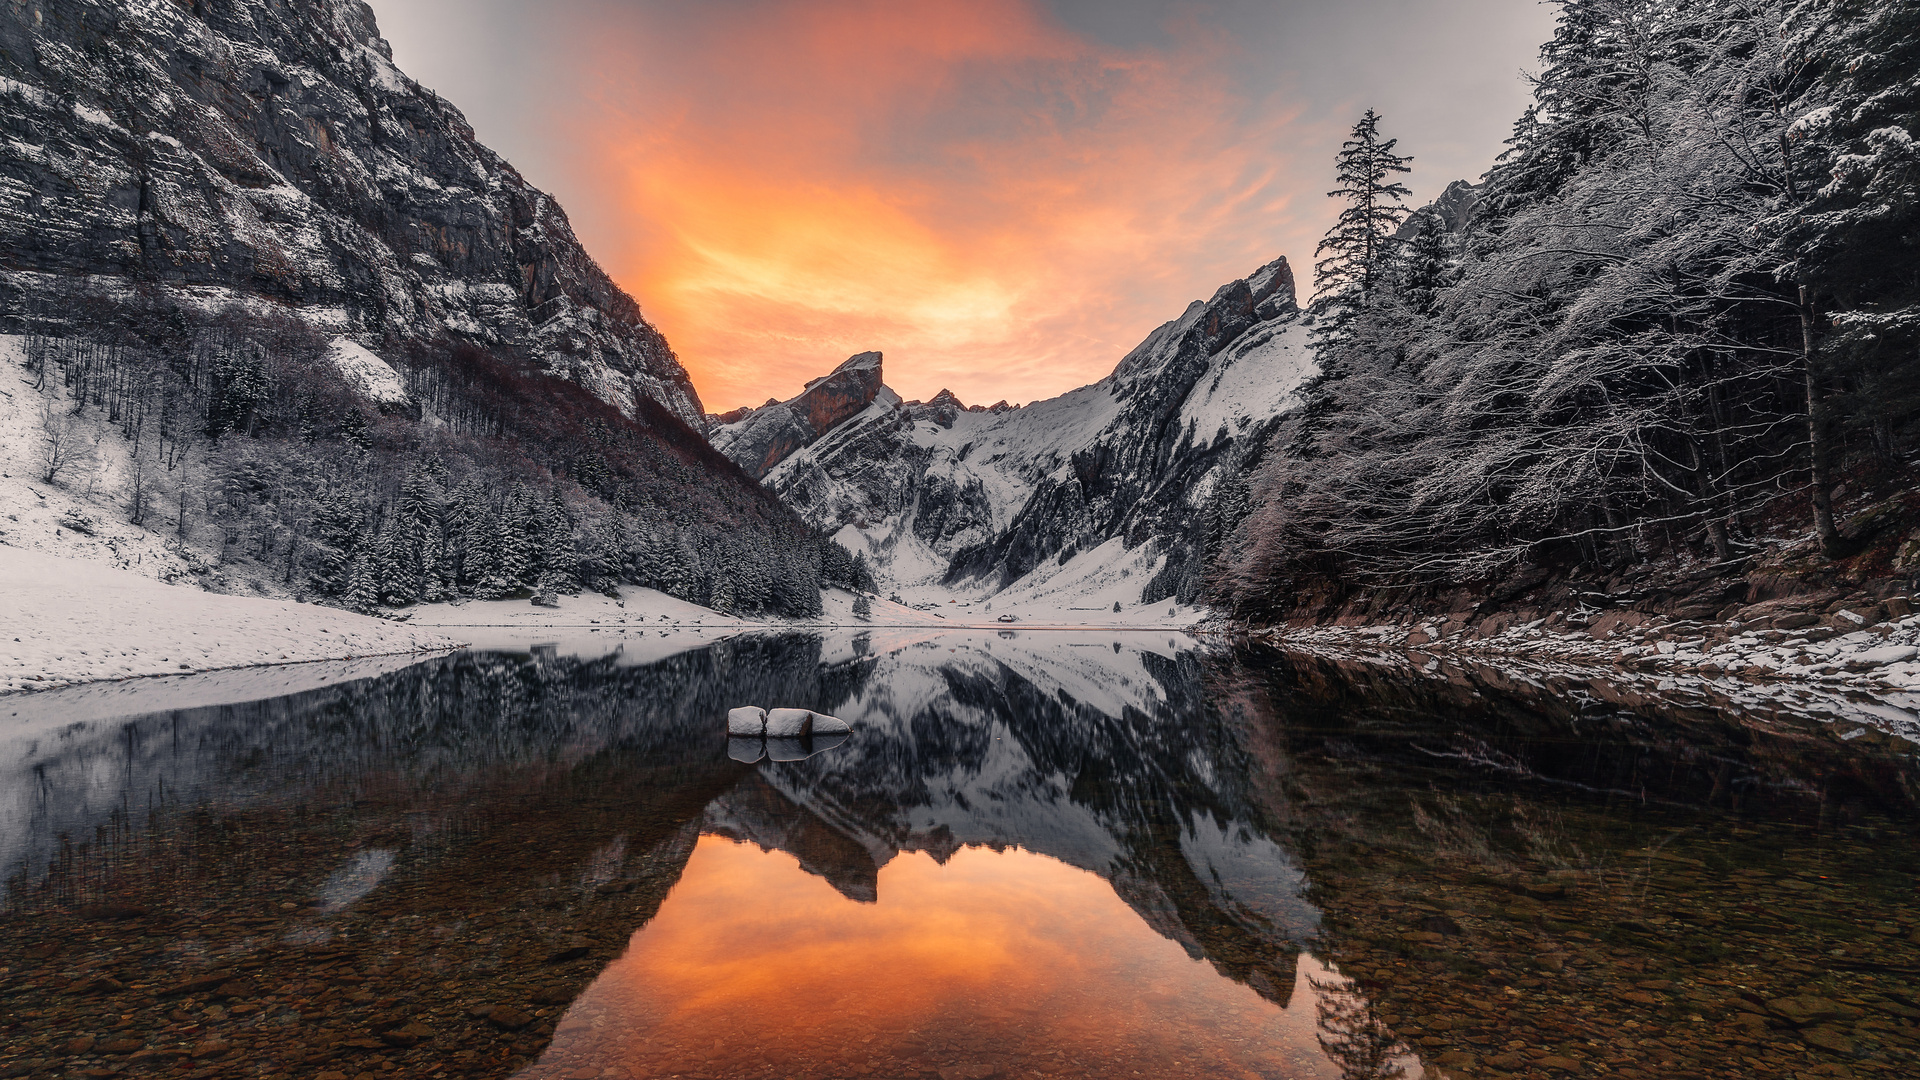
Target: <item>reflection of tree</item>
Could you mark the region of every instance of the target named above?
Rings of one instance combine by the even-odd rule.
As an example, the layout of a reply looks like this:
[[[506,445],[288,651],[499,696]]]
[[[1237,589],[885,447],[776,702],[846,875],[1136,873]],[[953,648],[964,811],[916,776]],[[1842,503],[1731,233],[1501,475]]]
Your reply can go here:
[[[1316,992],[1317,1021],[1320,1029],[1317,1040],[1329,1059],[1340,1067],[1342,1080],[1399,1080],[1407,1075],[1404,1062],[1410,1053],[1374,1012],[1373,1003],[1348,983],[1310,979],[1309,983]]]

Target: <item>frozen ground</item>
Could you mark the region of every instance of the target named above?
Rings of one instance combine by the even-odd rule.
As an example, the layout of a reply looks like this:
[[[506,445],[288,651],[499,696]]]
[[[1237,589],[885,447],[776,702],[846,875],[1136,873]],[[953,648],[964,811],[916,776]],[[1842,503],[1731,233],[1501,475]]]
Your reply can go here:
[[[98,681],[283,663],[429,651],[457,647],[463,641],[426,629],[290,601],[211,594],[188,586],[173,586],[107,564],[0,546],[0,693]]]

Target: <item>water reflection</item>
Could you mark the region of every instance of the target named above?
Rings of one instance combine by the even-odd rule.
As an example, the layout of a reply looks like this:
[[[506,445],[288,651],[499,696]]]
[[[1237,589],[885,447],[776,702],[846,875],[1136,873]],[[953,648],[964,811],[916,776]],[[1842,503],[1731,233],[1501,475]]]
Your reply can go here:
[[[1283,1007],[1193,961],[1177,944],[1155,933],[1099,877],[1029,851],[969,846],[939,861],[926,852],[901,855],[879,871],[879,904],[855,904],[791,856],[711,836],[700,840],[670,900],[560,1022],[552,1047],[525,1077],[564,1077],[598,1069],[604,1077],[652,1077],[694,1071],[723,1076],[959,1075],[1341,1077],[1343,1066],[1317,1039],[1321,1013],[1355,997],[1347,982],[1308,957],[1287,989],[1293,1005]]]
[[[1421,675],[1271,652],[1201,653],[1177,639],[1027,633],[916,638],[881,634],[741,639],[689,651],[471,653],[254,699],[224,683],[198,699],[189,679],[148,700],[134,691],[8,701],[0,743],[0,846],[9,878],[0,931],[0,996],[10,1011],[0,1075],[134,1074],[657,1075],[1194,1075],[1709,1076],[1920,1072],[1920,910],[1915,907],[1917,774],[1911,745],[1857,725],[1659,697],[1643,686],[1522,680],[1478,669]],[[739,700],[776,700],[848,718],[854,736],[740,760],[721,720]]]

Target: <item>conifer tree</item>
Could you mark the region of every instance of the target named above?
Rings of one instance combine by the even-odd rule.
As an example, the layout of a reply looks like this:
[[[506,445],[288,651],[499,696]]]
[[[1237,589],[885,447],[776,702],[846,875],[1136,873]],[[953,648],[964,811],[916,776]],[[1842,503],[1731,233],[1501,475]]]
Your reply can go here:
[[[446,578],[456,588],[470,587],[483,578],[494,562],[494,538],[483,491],[476,480],[467,480],[449,494],[445,508]]]
[[[1393,234],[1408,212],[1401,202],[1412,192],[1393,177],[1410,172],[1411,157],[1393,154],[1398,140],[1380,138],[1380,116],[1370,108],[1357,123],[1336,158],[1337,187],[1327,195],[1347,202],[1337,220],[1316,249],[1316,286],[1323,310],[1315,335],[1324,341],[1334,338],[1383,281],[1393,251]]]
[[[1825,104],[1801,117],[1790,130],[1791,141],[1808,143],[1831,172],[1787,233],[1797,278],[1811,290],[1808,307],[1831,308],[1830,329],[1819,347],[1833,376],[1850,390],[1838,410],[1862,423],[1882,457],[1890,459],[1897,426],[1920,410],[1920,315],[1920,184],[1920,7],[1907,3],[1868,4],[1853,0],[1836,0],[1843,27],[1830,51],[1846,61],[1827,71]]]
[[[325,596],[342,596],[347,594],[355,560],[364,542],[364,523],[362,511],[352,496],[344,488],[334,487],[323,494],[315,508],[310,539],[315,555],[315,564],[309,575],[311,586]]]
[[[394,515],[394,574],[405,577],[407,590],[417,599],[429,601],[444,599],[447,593],[443,572],[445,548],[441,506],[436,484],[426,470],[416,469],[409,472],[396,501]]]
[[[343,599],[346,607],[354,611],[370,614],[378,609],[380,601],[379,588],[369,543],[362,543],[360,552],[352,559],[346,591]]]
[[[856,618],[869,619],[872,614],[871,602],[865,594],[857,594],[852,606],[852,613]]]
[[[535,586],[536,593],[549,598],[562,594],[571,594],[578,591],[577,567],[578,563],[573,521],[567,511],[556,487],[540,511],[539,530],[542,558]]]
[[[1409,304],[1421,315],[1431,315],[1437,305],[1439,292],[1452,282],[1452,256],[1444,226],[1436,212],[1425,212],[1415,216],[1411,223],[1411,233],[1402,245],[1400,264],[1400,286]]]
[[[531,494],[517,485],[504,500],[499,519],[500,558],[491,595],[498,597],[510,595],[533,584],[541,564],[541,533],[538,509]]]
[[[419,574],[410,557],[401,524],[390,515],[377,532],[371,552],[372,569],[378,584],[379,597],[384,604],[396,607],[409,605],[418,599]]]

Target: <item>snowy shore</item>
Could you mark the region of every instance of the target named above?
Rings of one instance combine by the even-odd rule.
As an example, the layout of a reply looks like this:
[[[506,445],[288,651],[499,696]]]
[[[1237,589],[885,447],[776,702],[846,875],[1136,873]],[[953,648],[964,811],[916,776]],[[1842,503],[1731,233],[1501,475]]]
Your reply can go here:
[[[461,647],[465,639],[422,628],[309,604],[208,593],[186,585],[169,585],[127,570],[15,547],[0,546],[0,694],[93,682],[277,664],[437,651]]]
[[[1668,675],[1732,675],[1755,681],[1803,683],[1841,689],[1920,695],[1920,613],[1841,632],[1816,625],[1783,630],[1761,623],[1704,624],[1692,621],[1595,623],[1598,631],[1562,632],[1545,628],[1540,621],[1517,624],[1485,634],[1445,628],[1436,624],[1279,627],[1255,631],[1254,638],[1292,647],[1326,646],[1387,648],[1486,661],[1503,659],[1615,666]]]
[[[1468,672],[1576,693],[1629,706],[1654,698],[1861,725],[1834,729],[1844,741],[1876,731],[1920,743],[1920,663],[1915,662],[1920,616],[1911,616],[1844,634],[1795,634],[1758,627],[1687,622],[1605,627],[1601,636],[1547,630],[1537,623],[1519,624],[1483,636],[1459,631],[1440,635],[1432,624],[1271,627],[1250,632],[1250,639],[1292,651],[1384,668],[1413,677],[1456,680]],[[1238,634],[1243,632],[1217,621],[1207,631]]]
[[[0,544],[0,695],[97,682],[273,665],[423,653],[465,647],[515,649],[566,639],[624,639],[634,655],[675,652],[748,631],[828,629],[1023,630],[1084,627],[1087,613],[1042,603],[1016,605],[1018,622],[1009,625],[971,604],[952,604],[942,611],[872,599],[870,615],[853,615],[854,595],[828,589],[821,617],[809,620],[765,620],[730,616],[647,589],[625,587],[618,598],[589,593],[560,597],[555,607],[535,606],[522,599],[417,605],[394,619],[373,618],[314,604],[206,592],[190,583],[170,584],[110,564],[93,552],[80,559]],[[1156,607],[1159,620],[1132,626],[1146,612],[1114,613],[1102,607],[1091,620],[1107,630],[1164,629],[1195,614]]]

